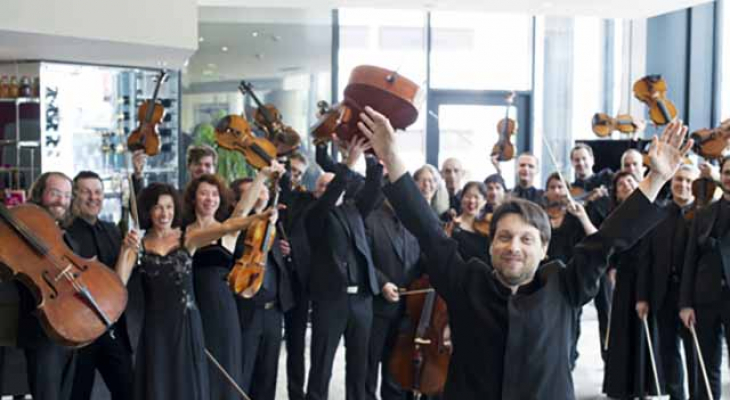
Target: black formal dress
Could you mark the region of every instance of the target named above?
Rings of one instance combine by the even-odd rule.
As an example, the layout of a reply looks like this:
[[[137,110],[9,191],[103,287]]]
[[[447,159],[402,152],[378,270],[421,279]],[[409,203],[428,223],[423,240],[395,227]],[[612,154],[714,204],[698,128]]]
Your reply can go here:
[[[242,343],[241,348],[242,372],[242,388],[252,399],[261,400],[275,400],[276,392],[279,358],[282,340],[282,330],[284,313],[290,310],[294,304],[294,300],[289,277],[289,272],[280,249],[278,238],[273,244],[267,258],[267,264],[262,286],[256,295],[252,299],[237,298],[237,306],[239,314]],[[243,254],[244,247],[239,245],[234,258],[239,259]],[[245,231],[240,234],[239,241],[243,241],[247,235]]]
[[[77,354],[75,350],[60,345],[52,341],[44,331],[36,315],[37,301],[31,292],[26,286],[15,281],[18,290],[19,298],[18,347],[23,349],[25,354],[28,385],[33,399],[40,400],[71,400]],[[64,241],[76,254],[80,250],[79,246],[68,234],[64,232]]]
[[[567,265],[557,262],[541,267],[532,282],[519,288],[516,294],[502,284],[478,258],[466,263],[458,253],[456,242],[445,236],[438,220],[429,208],[410,175],[405,175],[396,182],[385,186],[384,191],[406,228],[416,236],[427,260],[426,268],[433,285],[447,303],[452,324],[458,328],[453,330],[453,349],[445,391],[446,399],[571,399],[575,398],[570,367],[570,347],[575,321],[575,309],[589,301],[598,290],[598,279],[605,270],[606,257],[614,250],[622,250],[636,241],[658,222],[658,209],[638,190],[606,221],[599,232],[588,237],[577,246],[573,258]]]
[[[74,400],[87,400],[91,398],[96,372],[98,370],[111,394],[112,400],[127,400],[132,398],[133,378],[132,348],[127,328],[126,317],[123,313],[116,324],[106,333],[90,345],[84,347],[78,351],[77,361],[72,396]],[[115,224],[99,220],[92,224],[81,218],[76,217],[66,232],[79,244],[79,255],[88,258],[95,257],[109,268],[115,268],[122,240],[121,232]]]
[[[208,400],[210,395],[208,362],[205,353],[205,342],[200,311],[196,305],[192,273],[192,258],[181,242],[181,246],[166,255],[145,251],[140,264],[136,268],[136,272],[141,274],[145,301],[144,321],[135,361],[134,400]]]
[[[389,205],[384,204],[371,213],[365,222],[379,286],[381,287],[390,282],[400,288],[407,288],[423,271],[416,266],[421,256],[417,240],[406,230]],[[380,376],[380,399],[385,400],[406,399],[406,393],[392,377],[389,366],[392,350],[403,322],[405,299],[397,303],[390,303],[381,295],[373,299],[373,320],[370,339],[368,370],[366,382],[367,399],[372,400],[377,399],[378,376]]]
[[[286,354],[287,388],[289,400],[305,400],[305,340],[310,308],[309,289],[310,262],[311,254],[305,223],[306,215],[309,209],[314,203],[315,199],[311,192],[292,190],[289,174],[284,174],[280,180],[281,192],[281,202],[288,207],[280,213],[284,229],[288,236],[291,249],[290,257],[285,259],[290,271],[291,288],[294,298],[294,305],[284,316]]]
[[[640,244],[636,244],[631,248],[611,256],[609,262],[616,270],[616,284],[614,289],[612,301],[604,385],[604,393],[613,398],[627,398],[642,397],[650,394],[655,394],[655,388],[644,327],[635,310],[637,298],[637,279],[640,261]],[[651,337],[655,344],[657,338]]]
[[[730,204],[724,198],[696,212],[691,228],[687,244],[680,288],[680,308],[690,307],[695,309],[696,323],[695,327],[714,398],[719,400],[721,392],[721,379],[722,345],[723,333],[726,343],[730,348],[730,290],[728,286],[730,279]],[[703,399],[708,398],[704,384],[699,384],[698,389],[698,398]]]
[[[368,156],[366,182],[353,198],[346,197],[340,206],[336,204],[346,188],[351,189],[353,180],[357,179],[356,175],[343,164],[335,165],[335,177],[329,184],[325,192],[312,207],[305,218],[312,252],[310,279],[310,293],[313,311],[312,316],[311,366],[307,388],[307,399],[316,400],[326,399],[335,354],[341,338],[344,333],[346,350],[346,399],[351,400],[365,399],[365,380],[368,362],[368,344],[372,322],[372,297],[380,293],[364,225],[364,221],[375,206],[379,195],[382,176],[382,166]]]
[[[242,362],[240,357],[241,349],[241,337],[239,316],[234,295],[227,283],[227,277],[234,263],[234,255],[219,241],[213,244],[197,249],[193,257],[193,272],[195,295],[202,319],[206,347],[237,383],[241,383]],[[209,364],[210,389],[209,400],[237,400],[241,398],[238,393],[214,365]]]
[[[679,296],[682,271],[687,240],[689,236],[689,222],[685,220],[684,215],[692,206],[681,208],[674,202],[670,202],[664,207],[665,217],[659,225],[642,241],[637,288],[637,301],[649,302],[650,317],[656,321],[659,343],[655,349],[660,361],[658,367],[662,369],[663,383],[663,393],[670,395],[671,400],[682,400],[686,398],[684,384],[685,377],[680,348],[680,341],[683,345],[686,361],[687,378],[690,398],[695,400],[698,375],[696,355],[690,332],[682,323],[679,316]]]

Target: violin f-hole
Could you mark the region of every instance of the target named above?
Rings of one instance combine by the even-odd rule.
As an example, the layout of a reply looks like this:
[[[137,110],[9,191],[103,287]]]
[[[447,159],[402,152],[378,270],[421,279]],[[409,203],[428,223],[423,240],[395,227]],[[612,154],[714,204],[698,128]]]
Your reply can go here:
[[[49,272],[45,269],[42,274],[43,281],[48,285],[52,292],[50,295],[50,298],[53,299],[57,298],[59,293],[53,282],[53,278],[51,277]]]

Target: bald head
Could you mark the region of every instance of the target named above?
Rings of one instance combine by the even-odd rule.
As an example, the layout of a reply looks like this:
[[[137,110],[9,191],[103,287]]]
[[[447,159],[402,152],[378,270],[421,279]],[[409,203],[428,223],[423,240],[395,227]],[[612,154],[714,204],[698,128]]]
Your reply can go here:
[[[335,175],[332,173],[327,172],[320,175],[316,182],[314,194],[315,198],[320,198],[325,192],[330,182],[334,179]]]
[[[627,172],[631,173],[639,182],[643,179],[645,168],[643,164],[643,156],[638,150],[634,149],[627,149],[623,154],[621,158],[621,170]]]
[[[442,165],[441,174],[449,193],[453,194],[459,191],[462,186],[462,182],[465,172],[461,162],[455,158],[447,158]]]

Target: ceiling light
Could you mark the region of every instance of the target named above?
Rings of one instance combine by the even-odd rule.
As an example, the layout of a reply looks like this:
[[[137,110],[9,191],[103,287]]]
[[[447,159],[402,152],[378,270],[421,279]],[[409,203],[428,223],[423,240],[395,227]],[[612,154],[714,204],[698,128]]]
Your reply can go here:
[[[228,47],[226,46],[222,46],[221,49],[221,51],[226,52],[228,51]]]
[[[207,64],[208,68],[216,68],[217,66],[217,65],[213,63],[209,63]]]
[[[199,42],[202,42],[200,43],[204,42],[205,38],[204,40],[204,37],[200,36],[202,37],[199,37]]]
[[[262,53],[258,53],[254,55],[256,56],[255,57],[260,60],[264,58],[264,54]]]
[[[281,41],[282,37],[279,35],[272,35],[271,38],[274,42],[278,42]]]
[[[257,37],[259,36],[259,32],[257,31],[253,31],[252,33],[252,37]]]

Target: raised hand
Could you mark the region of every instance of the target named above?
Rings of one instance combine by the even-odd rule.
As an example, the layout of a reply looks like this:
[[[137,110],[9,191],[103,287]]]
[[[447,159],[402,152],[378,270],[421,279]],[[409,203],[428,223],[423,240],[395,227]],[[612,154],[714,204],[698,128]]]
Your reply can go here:
[[[654,136],[649,151],[650,164],[651,172],[659,176],[666,181],[671,178],[682,163],[685,155],[693,145],[693,140],[691,139],[684,142],[688,128],[680,121],[676,119],[667,124],[660,138]]]
[[[347,153],[345,161],[349,168],[353,168],[357,162],[357,161],[363,154],[367,150],[371,149],[371,144],[367,139],[358,136],[354,136],[351,140],[347,148]]]
[[[384,166],[388,171],[388,176],[391,182],[394,182],[406,173],[405,166],[398,156],[396,151],[395,136],[394,130],[387,117],[379,113],[370,107],[366,105],[365,112],[360,114],[361,122],[358,122],[358,127],[366,138],[368,139],[376,155],[382,162]]]

